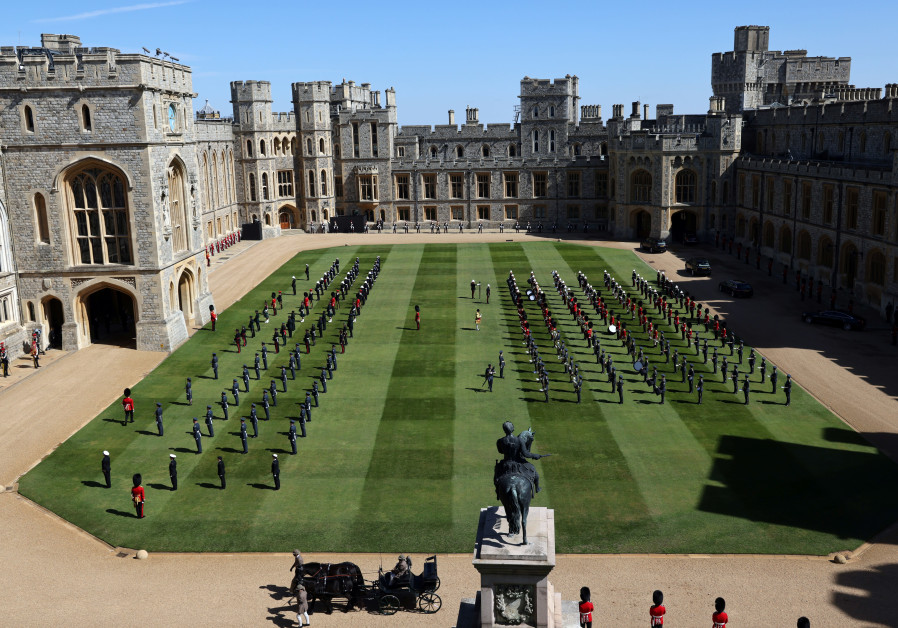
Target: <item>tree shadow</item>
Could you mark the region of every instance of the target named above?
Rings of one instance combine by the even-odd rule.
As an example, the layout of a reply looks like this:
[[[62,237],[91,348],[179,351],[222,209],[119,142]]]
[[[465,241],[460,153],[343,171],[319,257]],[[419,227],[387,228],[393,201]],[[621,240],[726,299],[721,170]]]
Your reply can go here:
[[[102,483],[91,480],[86,480],[81,482],[84,486],[92,488],[106,488],[106,485]]]
[[[105,511],[108,513],[113,514],[121,517],[132,518],[138,518],[136,513],[122,511],[115,509],[110,508]]]

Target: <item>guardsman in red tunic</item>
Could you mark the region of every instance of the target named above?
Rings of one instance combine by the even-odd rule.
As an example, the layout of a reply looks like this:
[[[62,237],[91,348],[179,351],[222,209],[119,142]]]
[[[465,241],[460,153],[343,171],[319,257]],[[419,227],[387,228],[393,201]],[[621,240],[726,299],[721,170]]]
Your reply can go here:
[[[654,627],[659,626],[663,626],[666,609],[663,605],[663,593],[659,590],[653,591],[653,604],[650,608],[650,626]]]
[[[724,598],[718,597],[715,601],[715,607],[716,611],[712,614],[712,628],[726,628],[728,621],[728,615],[724,610],[726,604]]]
[[[579,604],[579,623],[581,628],[592,628],[592,623],[593,619],[592,614],[594,610],[594,607],[590,600],[591,595],[589,587],[582,587],[580,591],[580,596],[581,600]]]

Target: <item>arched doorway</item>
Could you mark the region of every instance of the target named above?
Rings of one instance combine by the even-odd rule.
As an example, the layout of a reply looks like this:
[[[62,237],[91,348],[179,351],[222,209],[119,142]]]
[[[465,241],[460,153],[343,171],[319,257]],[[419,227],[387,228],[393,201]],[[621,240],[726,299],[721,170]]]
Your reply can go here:
[[[697,216],[694,211],[682,210],[673,214],[671,227],[670,229],[672,238],[676,241],[682,241],[684,235],[691,233],[693,234],[697,232]]]
[[[195,315],[194,311],[195,293],[193,276],[190,271],[185,270],[182,274],[179,280],[177,293],[178,303],[178,307],[184,315],[185,323],[189,325],[193,324]]]
[[[42,302],[43,316],[47,330],[47,342],[51,348],[58,349],[62,349],[62,327],[65,321],[63,308],[60,300],[51,296]]]
[[[290,205],[282,205],[278,211],[278,222],[281,229],[294,229],[298,227],[299,221],[297,217],[298,213],[294,207]]]
[[[651,232],[651,215],[646,210],[638,210],[633,216],[632,221],[632,225],[634,229],[635,238],[640,239],[648,237]]]
[[[136,349],[136,311],[133,298],[127,292],[108,286],[101,286],[99,289],[81,296],[79,300],[82,329],[81,333],[84,344],[112,344]]]

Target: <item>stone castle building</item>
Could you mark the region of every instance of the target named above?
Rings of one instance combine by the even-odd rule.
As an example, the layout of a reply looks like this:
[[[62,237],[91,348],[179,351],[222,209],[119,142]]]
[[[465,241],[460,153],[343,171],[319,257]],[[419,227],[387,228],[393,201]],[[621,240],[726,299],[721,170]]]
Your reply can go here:
[[[723,235],[879,308],[898,297],[898,169],[896,157],[898,85],[862,90],[849,84],[850,58],[808,57],[805,50],[769,51],[769,27],[736,27],[733,51],[712,54],[710,108],[703,114],[675,114],[673,105],[633,105],[627,116],[621,103],[603,120],[601,105],[580,103],[578,78],[522,79],[514,123],[483,125],[477,109],[469,106],[460,125],[451,110],[444,126],[399,126],[395,90],[374,91],[368,83],[315,81],[292,84],[293,112],[272,112],[270,82],[240,81],[231,83],[232,116],[223,117],[208,104],[194,113],[190,68],[170,58],[85,47],[72,35],[42,35],[41,47],[0,47],[0,339],[15,352],[33,328],[43,329],[45,340],[72,350],[103,339],[135,338],[138,349],[170,350],[185,339],[188,325],[207,322],[211,301],[203,263],[207,245],[258,219],[264,237],[275,237],[284,229],[310,229],[337,216],[358,214],[387,223],[514,224],[588,224],[592,231],[620,240],[653,236],[676,239],[689,231],[706,240]]]

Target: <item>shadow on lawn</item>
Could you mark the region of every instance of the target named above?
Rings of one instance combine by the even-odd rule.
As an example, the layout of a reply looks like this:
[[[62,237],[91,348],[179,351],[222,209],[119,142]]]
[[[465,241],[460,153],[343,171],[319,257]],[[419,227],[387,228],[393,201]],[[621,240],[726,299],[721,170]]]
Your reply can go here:
[[[697,508],[702,511],[826,533],[844,539],[868,539],[898,519],[898,497],[882,488],[895,486],[898,481],[898,467],[884,455],[873,451],[861,452],[725,435],[719,441],[709,480],[722,486],[706,486]],[[832,428],[824,435],[836,443],[838,438],[853,438],[843,430]]]
[[[136,514],[134,513],[122,511],[115,509],[110,508],[106,510],[106,512],[112,514],[123,517],[130,518],[138,518]]]
[[[96,488],[106,488],[105,484],[91,480],[86,480],[81,482],[85,487]]]

